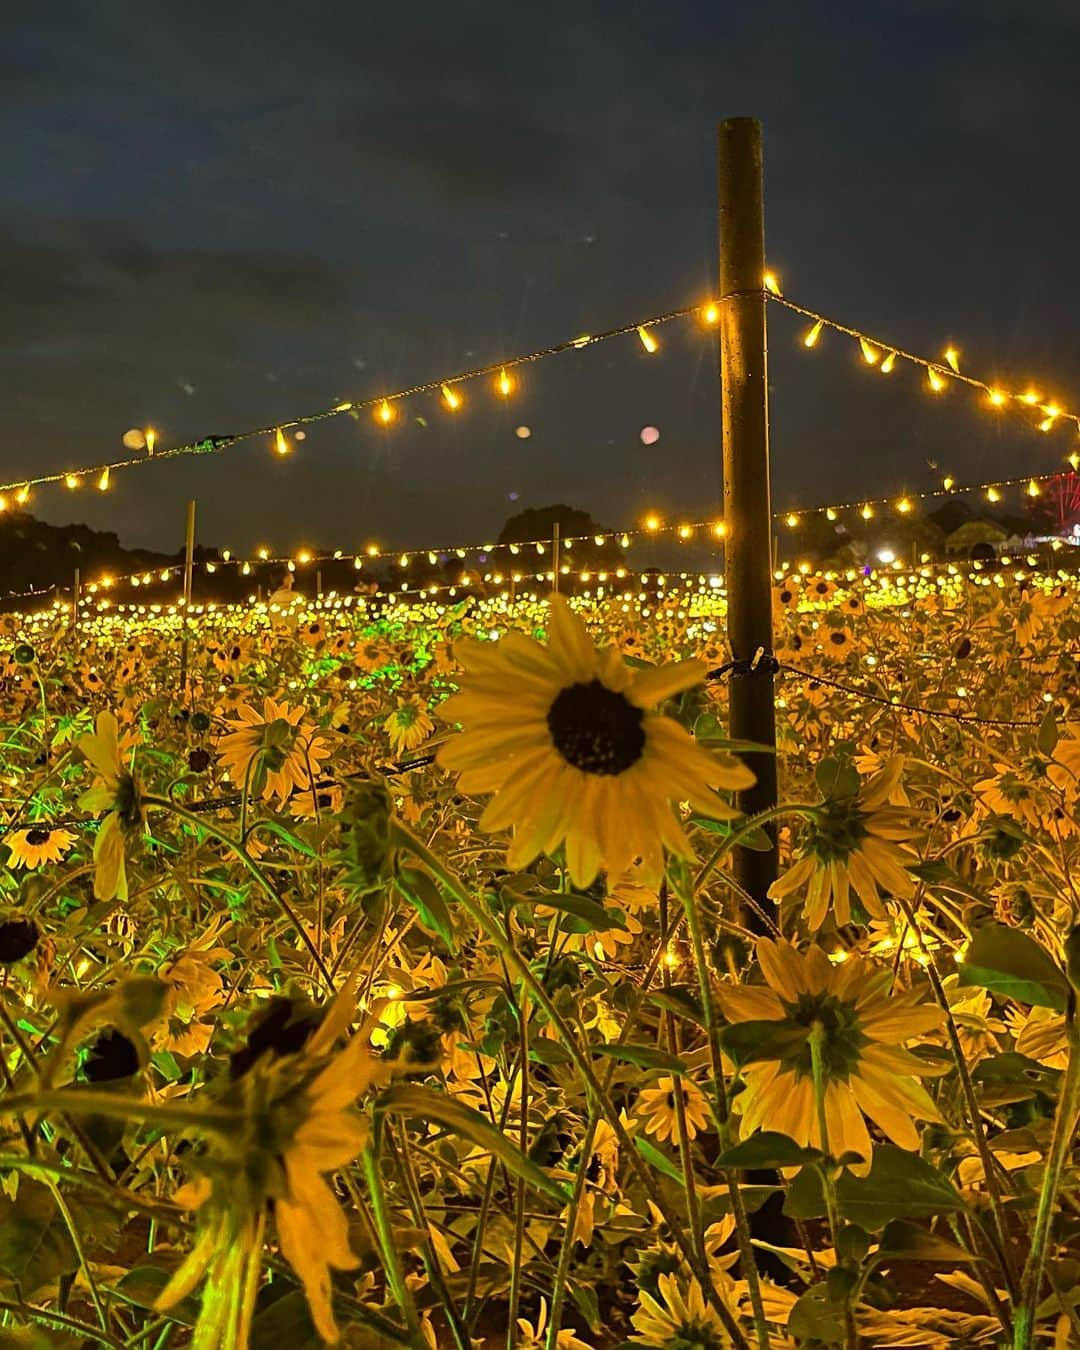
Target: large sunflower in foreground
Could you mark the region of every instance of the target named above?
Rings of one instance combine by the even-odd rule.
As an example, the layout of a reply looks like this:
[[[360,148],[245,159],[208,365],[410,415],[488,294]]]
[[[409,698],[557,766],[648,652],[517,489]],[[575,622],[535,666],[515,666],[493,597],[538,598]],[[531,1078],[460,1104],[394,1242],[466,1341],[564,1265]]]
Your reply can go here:
[[[686,801],[697,812],[722,820],[736,813],[713,789],[742,789],[754,782],[751,772],[734,757],[708,754],[673,720],[654,711],[655,705],[703,681],[706,666],[694,660],[646,670],[631,670],[615,648],[596,649],[566,600],[552,597],[547,647],[520,633],[509,633],[497,642],[462,640],[454,649],[464,671],[460,690],[438,709],[443,720],[462,723],[464,730],[439,750],[439,764],[460,772],[459,787],[466,793],[495,793],[479,821],[483,831],[515,828],[507,862],[516,869],[563,844],[573,885],[589,886],[601,869],[619,877],[638,856],[654,878],[662,871],[664,849],[688,857],[690,847],[670,804]]]
[[[918,1150],[920,1136],[912,1118],[940,1122],[939,1111],[917,1078],[933,1070],[903,1046],[939,1026],[944,1016],[937,1006],[924,1004],[918,991],[894,990],[892,971],[857,956],[835,965],[816,944],[800,955],[789,943],[758,939],[757,960],[766,985],[723,985],[717,992],[725,1016],[731,1023],[772,1022],[791,1035],[762,1037],[762,1059],[746,1064],[741,1073],[745,1086],[734,1102],[744,1137],[761,1128],[785,1134],[803,1146],[822,1147],[815,1101],[810,1036],[816,1025],[820,1029],[825,1087],[825,1111],[829,1150],[835,1158],[850,1150],[869,1161],[872,1147],[865,1117],[869,1117],[897,1146]]]
[[[897,756],[886,762],[882,769],[860,785],[852,769],[854,790],[830,793],[810,822],[802,855],[769,889],[769,896],[778,902],[805,887],[804,917],[811,932],[817,932],[832,910],[838,927],[851,922],[850,895],[852,888],[871,917],[882,918],[885,914],[881,891],[908,899],[915,893],[915,882],[903,864],[917,860],[898,845],[920,833],[913,810],[888,805],[901,779],[903,756]]]

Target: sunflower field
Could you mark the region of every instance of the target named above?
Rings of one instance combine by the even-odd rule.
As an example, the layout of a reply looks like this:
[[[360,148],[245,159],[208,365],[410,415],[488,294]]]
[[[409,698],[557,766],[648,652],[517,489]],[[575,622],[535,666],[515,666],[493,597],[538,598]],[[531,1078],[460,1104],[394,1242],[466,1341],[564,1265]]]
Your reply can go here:
[[[0,1347],[451,1347],[455,1350],[718,1350],[722,1347],[1080,1346],[1080,1175],[1074,1137],[1080,1106],[1080,686],[1076,581],[1062,574],[926,568],[916,573],[789,576],[774,588],[780,806],[752,819],[736,809],[754,748],[728,741],[724,600],[715,588],[569,601],[561,596],[394,604],[378,612],[333,600],[184,611],[102,607],[74,628],[65,612],[0,616],[2,839],[0,861]],[[764,904],[739,886],[738,858],[779,841],[779,878]]]

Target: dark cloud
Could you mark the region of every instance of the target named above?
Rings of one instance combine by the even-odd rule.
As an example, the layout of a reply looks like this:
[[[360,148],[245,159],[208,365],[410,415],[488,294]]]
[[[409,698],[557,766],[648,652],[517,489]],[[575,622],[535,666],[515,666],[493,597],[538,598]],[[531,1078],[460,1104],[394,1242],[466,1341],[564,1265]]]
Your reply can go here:
[[[754,113],[765,121],[769,247],[791,293],[911,349],[932,352],[955,340],[971,368],[1043,382],[1064,401],[1080,399],[1071,297],[1080,285],[1073,235],[1078,84],[1072,71],[1080,11],[1070,0],[917,0],[900,7],[770,0],[752,6],[569,0],[368,5],[328,0],[297,6],[120,0],[57,0],[9,19],[0,106],[6,170],[0,181],[0,384],[6,421],[0,479],[113,454],[126,427],[153,421],[169,442],[259,425],[344,398],[363,397],[690,301],[709,292],[715,272],[714,123],[729,113]],[[662,355],[648,360],[631,340],[530,369],[511,411],[475,388],[457,419],[422,399],[389,437],[364,420],[320,425],[288,464],[275,463],[261,443],[214,459],[131,474],[130,485],[80,506],[93,521],[148,545],[176,528],[178,498],[195,491],[207,539],[348,542],[376,535],[417,544],[497,529],[512,491],[525,506],[556,492],[616,524],[654,503],[693,510],[718,498],[719,433],[713,343],[690,328],[664,333]],[[835,340],[811,358],[797,348],[798,325],[777,312],[772,325],[774,483],[779,503],[925,485],[927,457],[965,473],[1047,466],[1061,447],[989,421],[958,397],[931,405],[913,376],[883,387]],[[40,510],[64,519],[71,499],[40,493]],[[637,440],[646,423],[663,430],[656,452]],[[512,436],[517,421],[534,429],[526,443]]]

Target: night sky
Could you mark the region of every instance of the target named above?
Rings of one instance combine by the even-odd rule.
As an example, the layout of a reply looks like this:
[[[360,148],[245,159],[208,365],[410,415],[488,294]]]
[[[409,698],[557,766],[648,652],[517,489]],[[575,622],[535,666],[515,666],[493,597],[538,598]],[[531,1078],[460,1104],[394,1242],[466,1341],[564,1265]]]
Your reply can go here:
[[[955,342],[969,371],[1080,404],[1078,139],[1080,11],[1074,0],[913,0],[900,4],[658,0],[654,3],[426,3],[53,0],[5,14],[0,234],[3,479],[120,456],[125,429],[152,423],[163,446],[364,397],[702,300],[716,285],[715,126],[726,115],[757,115],[765,125],[768,255],[790,297],[929,357]],[[126,544],[177,548],[187,496],[198,498],[200,542],[236,547],[432,546],[490,538],[513,510],[563,499],[612,527],[631,526],[649,508],[698,516],[719,509],[721,486],[715,336],[688,320],[660,330],[661,352],[650,358],[634,336],[526,368],[521,393],[504,407],[486,386],[466,387],[460,414],[417,398],[391,431],[346,417],[314,428],[286,461],[265,441],[117,476],[111,493],[40,489],[31,507],[45,518],[116,530]],[[932,485],[932,461],[961,480],[1056,468],[1071,446],[1066,430],[1049,437],[989,413],[958,386],[936,400],[910,366],[885,378],[861,365],[856,347],[834,335],[809,354],[798,343],[806,324],[773,307],[769,318],[774,501],[777,508]],[[640,443],[644,425],[661,429],[656,447]]]

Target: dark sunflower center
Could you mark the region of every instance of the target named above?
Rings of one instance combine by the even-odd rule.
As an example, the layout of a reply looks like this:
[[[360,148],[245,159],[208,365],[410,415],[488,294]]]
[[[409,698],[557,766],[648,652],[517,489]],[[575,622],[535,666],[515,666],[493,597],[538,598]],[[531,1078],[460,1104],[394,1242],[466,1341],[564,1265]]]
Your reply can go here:
[[[577,683],[561,690],[551,705],[547,715],[547,723],[555,747],[567,762],[584,772],[602,775],[622,774],[640,759],[645,745],[644,714],[621,694],[609,689],[597,678],[588,683]]]
[[[26,837],[26,842],[32,846],[39,846],[45,844],[49,840],[51,831],[39,828],[35,828],[28,831]]]

